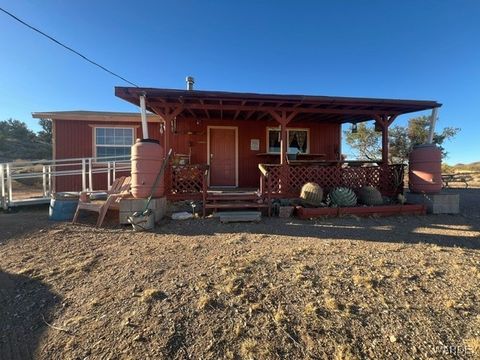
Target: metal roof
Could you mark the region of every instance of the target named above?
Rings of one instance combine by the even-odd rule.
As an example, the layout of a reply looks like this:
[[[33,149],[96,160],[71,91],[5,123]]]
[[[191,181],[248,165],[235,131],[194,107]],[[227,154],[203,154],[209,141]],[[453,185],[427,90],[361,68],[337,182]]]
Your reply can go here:
[[[294,121],[321,121],[342,123],[347,122],[360,122],[370,120],[377,116],[393,116],[441,107],[439,102],[427,100],[414,100],[371,98],[303,95],[265,94],[215,91],[166,89],[156,88],[115,87],[115,95],[135,105],[139,105],[139,97],[145,94],[147,102],[147,110],[160,115],[167,113],[173,109],[184,109],[179,116],[184,117],[238,120],[256,120],[272,118],[270,111],[296,113]]]

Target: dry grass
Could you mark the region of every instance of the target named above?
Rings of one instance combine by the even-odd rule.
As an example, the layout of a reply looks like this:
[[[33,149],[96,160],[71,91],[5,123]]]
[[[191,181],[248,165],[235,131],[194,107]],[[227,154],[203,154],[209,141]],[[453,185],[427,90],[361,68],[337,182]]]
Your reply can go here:
[[[197,308],[201,310],[205,310],[207,308],[213,308],[215,301],[210,295],[204,294],[198,300],[197,304]]]
[[[335,351],[333,357],[334,360],[355,360],[358,358],[353,355],[351,351],[347,345],[339,345],[335,346]]]
[[[140,301],[146,303],[151,303],[155,301],[156,300],[161,300],[165,298],[166,297],[165,293],[158,289],[152,288],[144,290],[140,298]]]
[[[286,314],[284,310],[281,306],[278,306],[278,307],[274,313],[273,316],[274,321],[277,326],[280,326],[286,323],[287,319]]]
[[[441,244],[436,233],[429,237],[412,231],[417,228],[447,229],[449,236],[455,232],[455,246],[465,239],[464,232],[477,228],[463,224],[449,224],[440,217],[414,218],[395,219],[328,219],[316,222],[285,222],[270,219],[261,224],[217,224],[215,220],[166,223],[154,233],[144,234],[115,228],[96,229],[80,226],[60,225],[52,231],[21,235],[0,247],[0,269],[21,278],[14,288],[12,295],[2,298],[6,316],[0,323],[1,334],[25,334],[22,319],[34,318],[37,310],[49,315],[47,320],[58,327],[67,324],[74,336],[46,328],[38,346],[45,352],[39,358],[127,358],[178,359],[182,358],[273,359],[336,359],[391,358],[393,353],[399,358],[439,358],[430,350],[441,341],[446,344],[465,344],[473,349],[478,349],[478,323],[475,319],[480,312],[479,274],[480,254],[471,236],[462,248]],[[41,303],[49,297],[37,288],[45,285],[60,302]],[[379,239],[367,240],[376,231]]]
[[[474,337],[463,340],[465,344],[468,348],[468,349],[473,355],[476,359],[480,359],[480,337]]]

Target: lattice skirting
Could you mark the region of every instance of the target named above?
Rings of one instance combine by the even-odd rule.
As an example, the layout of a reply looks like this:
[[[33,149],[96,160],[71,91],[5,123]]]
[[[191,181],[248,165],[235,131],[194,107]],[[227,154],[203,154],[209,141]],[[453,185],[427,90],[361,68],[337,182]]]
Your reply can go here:
[[[268,170],[268,175],[266,181],[266,186],[272,195],[281,194],[294,197],[298,196],[301,188],[306,182],[316,182],[327,191],[333,188],[341,186],[357,189],[364,186],[374,186],[384,195],[394,195],[403,192],[403,183],[404,165],[398,165],[379,166],[365,167],[350,167],[344,168],[336,166],[284,166],[264,165]]]

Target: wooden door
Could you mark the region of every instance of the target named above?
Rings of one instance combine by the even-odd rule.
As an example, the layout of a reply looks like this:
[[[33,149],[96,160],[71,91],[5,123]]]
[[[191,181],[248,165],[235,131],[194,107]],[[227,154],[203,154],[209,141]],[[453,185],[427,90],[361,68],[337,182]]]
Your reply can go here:
[[[210,147],[209,151],[210,171],[210,186],[236,186],[237,171],[236,156],[236,128],[210,128]]]

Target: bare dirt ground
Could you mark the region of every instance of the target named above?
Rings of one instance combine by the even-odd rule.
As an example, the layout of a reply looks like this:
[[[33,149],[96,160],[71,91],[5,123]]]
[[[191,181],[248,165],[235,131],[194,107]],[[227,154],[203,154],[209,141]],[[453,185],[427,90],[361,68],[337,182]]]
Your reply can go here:
[[[99,230],[89,226],[47,222],[45,208],[0,215],[0,359],[297,359],[349,359],[362,358],[395,359],[480,358],[480,190],[452,190],[462,193],[462,215],[357,219],[353,217],[310,221],[267,219],[258,224],[221,224],[215,219],[164,222],[154,233],[135,233],[127,228],[109,227]]]

